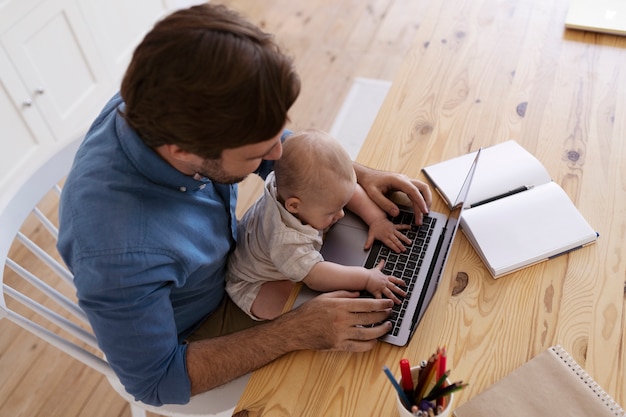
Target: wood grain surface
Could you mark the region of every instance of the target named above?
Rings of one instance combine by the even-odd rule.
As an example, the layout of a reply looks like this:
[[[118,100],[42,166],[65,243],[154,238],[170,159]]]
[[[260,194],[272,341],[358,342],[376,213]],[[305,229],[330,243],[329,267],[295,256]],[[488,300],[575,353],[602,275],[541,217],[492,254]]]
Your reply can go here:
[[[447,345],[452,377],[471,384],[455,398],[458,406],[551,345],[561,344],[615,400],[626,405],[625,287],[626,179],[626,38],[563,30],[568,0],[538,0],[516,1],[474,0],[413,1],[417,32],[396,76],[390,92],[359,155],[357,161],[376,168],[400,172],[424,180],[420,167],[513,138],[538,157],[556,181],[562,186],[600,236],[596,244],[494,281],[462,233],[456,241],[437,293],[411,342],[403,349],[382,343],[367,354],[296,352],[254,373],[238,408],[254,416],[397,416],[393,390],[380,369],[386,363],[399,375],[398,359],[406,357],[415,362],[428,357],[439,346]],[[436,195],[433,209],[444,212],[444,202]],[[535,212],[511,221],[532,223]]]
[[[625,282],[626,270],[626,38],[563,30],[563,24],[569,0],[264,0],[216,0],[240,11],[275,37],[293,57],[303,82],[303,91],[290,114],[290,128],[316,127],[329,129],[355,77],[395,79],[392,89],[358,158],[361,163],[423,179],[420,167],[479,148],[514,138],[538,157],[600,235],[596,245],[493,281],[464,237],[459,235],[438,291],[410,344],[405,349],[382,344],[367,354],[296,352],[254,373],[238,408],[260,416],[397,416],[392,390],[381,369],[385,363],[398,374],[397,363],[404,356],[416,362],[446,344],[453,379],[464,379],[472,384],[455,398],[459,405],[549,346],[559,342],[621,405],[626,406]],[[130,417],[129,408],[100,375],[6,321],[0,321],[0,416],[108,416]],[[253,199],[258,187],[252,182],[241,187],[241,213]],[[444,204],[436,196],[433,209],[443,212]],[[529,213],[527,218],[515,220],[530,223],[538,213]]]

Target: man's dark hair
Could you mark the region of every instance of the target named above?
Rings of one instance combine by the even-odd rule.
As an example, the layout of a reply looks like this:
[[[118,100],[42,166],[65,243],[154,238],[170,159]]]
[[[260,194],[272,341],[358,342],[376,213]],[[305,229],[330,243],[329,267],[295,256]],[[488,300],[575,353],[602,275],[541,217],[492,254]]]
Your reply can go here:
[[[268,140],[277,135],[287,122],[287,113],[300,92],[300,81],[291,59],[282,53],[272,37],[224,6],[204,4],[175,12],[157,23],[136,49],[121,86],[121,93],[126,105],[124,116],[127,122],[148,146],[155,147],[166,144],[175,144],[184,150],[208,159],[218,159],[223,149],[233,148]]]

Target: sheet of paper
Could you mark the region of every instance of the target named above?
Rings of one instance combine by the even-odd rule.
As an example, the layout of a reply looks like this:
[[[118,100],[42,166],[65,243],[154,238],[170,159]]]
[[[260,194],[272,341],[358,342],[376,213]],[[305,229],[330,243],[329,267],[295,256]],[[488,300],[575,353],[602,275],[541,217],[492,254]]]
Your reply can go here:
[[[553,181],[529,190],[483,205],[465,211],[461,221],[461,226],[468,237],[494,275],[498,276],[538,262],[593,241],[598,237],[595,230],[589,225],[561,187]]]

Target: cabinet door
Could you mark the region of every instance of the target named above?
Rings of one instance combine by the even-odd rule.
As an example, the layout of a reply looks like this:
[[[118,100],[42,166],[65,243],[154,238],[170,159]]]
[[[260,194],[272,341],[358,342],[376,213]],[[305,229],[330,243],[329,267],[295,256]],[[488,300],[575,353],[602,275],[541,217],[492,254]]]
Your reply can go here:
[[[0,33],[3,33],[7,30],[18,20],[25,15],[42,1],[40,0],[0,0]]]
[[[33,96],[33,105],[38,108],[57,140],[66,140],[86,129],[110,96],[114,93],[113,84],[77,6],[73,0],[47,0],[40,4],[2,36],[1,40],[24,85]],[[20,97],[13,98],[21,101]]]
[[[33,106],[28,91],[24,88],[18,75],[14,70],[4,50],[0,47],[0,149],[0,190],[2,189],[12,172],[18,170],[34,154],[53,142],[52,136],[45,122],[41,116],[37,108]],[[12,97],[22,97],[22,101],[16,101]]]
[[[118,86],[124,74],[135,48],[157,21],[167,13],[168,9],[165,0],[77,0],[79,6],[102,54],[105,58],[107,68]]]

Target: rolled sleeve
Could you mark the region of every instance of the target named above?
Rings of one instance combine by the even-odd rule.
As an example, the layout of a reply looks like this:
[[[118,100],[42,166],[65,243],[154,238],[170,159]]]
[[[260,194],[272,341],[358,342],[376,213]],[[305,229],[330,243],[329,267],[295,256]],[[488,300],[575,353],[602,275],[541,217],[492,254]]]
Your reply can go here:
[[[176,284],[172,281],[164,282],[157,277],[178,275],[174,264],[164,256],[159,267],[154,267],[155,255],[149,257],[153,266],[145,271],[140,266],[146,264],[140,260],[141,256],[126,253],[91,258],[77,263],[78,266],[75,281],[81,306],[87,314],[101,348],[111,366],[128,392],[137,400],[151,405],[182,404],[189,402],[191,394],[190,382],[186,366],[186,346],[179,341],[170,294],[170,288]],[[111,271],[108,276],[101,276],[103,270],[115,271],[114,265],[134,265],[137,271],[117,274]],[[109,269],[103,267],[104,262]]]

